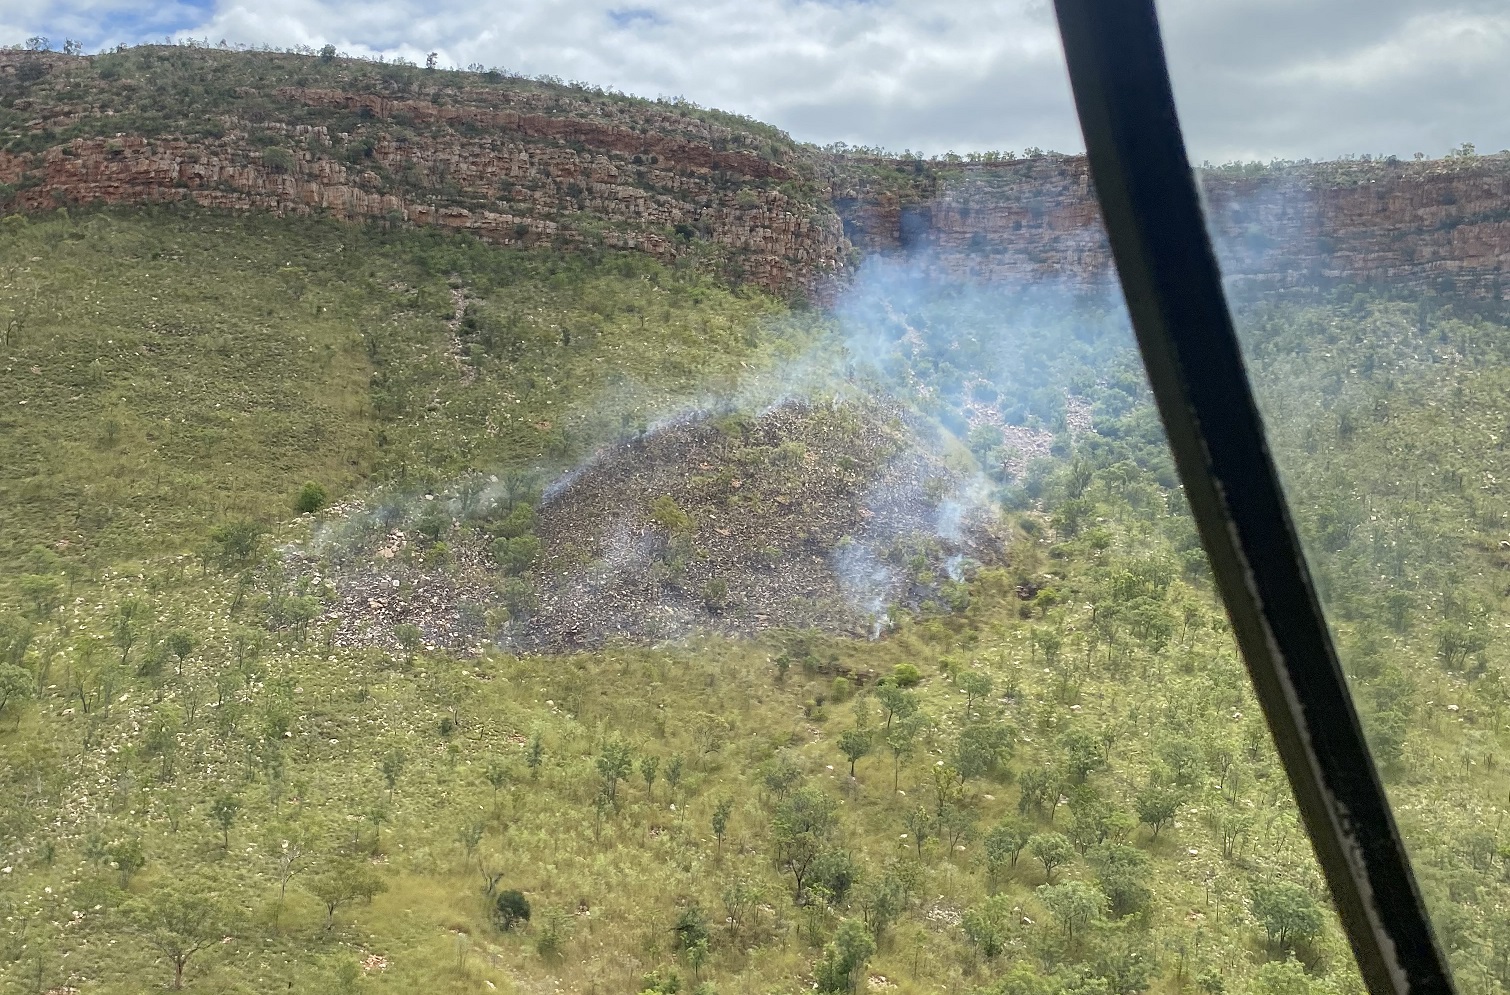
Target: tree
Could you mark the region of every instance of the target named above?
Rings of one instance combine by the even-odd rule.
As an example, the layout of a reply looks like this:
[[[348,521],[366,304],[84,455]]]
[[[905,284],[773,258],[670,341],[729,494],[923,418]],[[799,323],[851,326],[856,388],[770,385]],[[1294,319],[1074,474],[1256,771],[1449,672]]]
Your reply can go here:
[[[276,872],[280,887],[279,897],[274,920],[275,925],[281,913],[286,896],[287,885],[292,878],[303,871],[307,865],[307,850],[305,841],[296,835],[295,838],[280,840],[275,856]]]
[[[137,835],[132,835],[110,843],[105,852],[110,862],[119,873],[121,889],[127,888],[132,877],[145,866],[147,861],[141,837]]]
[[[1092,851],[1089,861],[1096,870],[1098,884],[1109,901],[1112,913],[1119,917],[1130,915],[1147,907],[1152,895],[1147,883],[1149,858],[1143,851],[1127,845],[1111,843],[1103,845]]]
[[[1057,804],[1058,778],[1052,769],[1040,766],[1027,769],[1018,777],[1019,795],[1018,807],[1020,813],[1051,811]],[[1050,794],[1055,796],[1051,803]]]
[[[1067,938],[1073,940],[1077,931],[1082,931],[1092,922],[1100,918],[1107,904],[1106,896],[1095,886],[1083,881],[1070,880],[1058,885],[1045,884],[1037,889],[1039,898],[1063,930]]]
[[[1016,910],[1012,899],[1006,895],[999,894],[988,897],[984,902],[965,911],[961,923],[965,936],[980,952],[984,958],[993,959],[1002,952],[1010,935],[1011,926],[1019,914]]]
[[[457,840],[463,845],[466,861],[470,864],[471,858],[476,852],[483,838],[484,832],[484,824],[480,821],[466,824],[458,832]]]
[[[409,623],[402,623],[393,627],[393,634],[405,655],[405,663],[412,663],[423,639],[422,630],[416,625]]]
[[[922,847],[932,835],[934,822],[933,815],[921,805],[904,813],[903,820],[920,859],[922,855]]]
[[[173,967],[172,990],[182,990],[185,966],[195,954],[220,942],[230,928],[230,914],[217,899],[207,894],[165,887],[142,899],[129,903],[123,911],[133,931],[141,940],[161,953]]]
[[[617,810],[616,788],[619,782],[632,774],[633,762],[628,747],[616,738],[605,743],[602,752],[596,761],[596,768],[602,779],[602,789],[604,794]]]
[[[990,677],[974,670],[961,673],[958,683],[961,690],[966,694],[967,698],[965,718],[967,723],[971,720],[975,702],[982,700],[991,694],[993,687],[993,683]]]
[[[1104,766],[1105,758],[1098,738],[1089,730],[1076,726],[1065,731],[1058,739],[1058,745],[1065,758],[1064,765],[1075,782],[1084,782],[1090,773]]]
[[[209,534],[210,558],[224,567],[245,567],[257,558],[262,537],[267,531],[264,526],[248,519],[238,519],[215,526]]]
[[[716,804],[711,821],[711,827],[716,839],[720,851],[727,832],[729,821],[733,807],[733,802],[731,798],[725,797]]]
[[[1009,868],[1014,867],[1022,851],[1026,846],[1030,837],[1030,832],[1026,823],[1013,817],[1003,821],[988,832],[984,841],[984,847],[989,875],[994,879],[998,877]]]
[[[870,753],[872,749],[872,739],[868,733],[857,729],[849,729],[840,734],[838,745],[841,752],[850,762],[850,777],[855,778],[855,765],[857,761]]]
[[[543,761],[544,751],[542,737],[538,729],[532,732],[526,753],[526,765],[530,771],[531,779],[537,779]]]
[[[889,870],[880,877],[866,880],[859,890],[856,902],[861,912],[862,918],[874,938],[880,943],[886,932],[906,909],[907,889],[905,883]]]
[[[853,993],[865,966],[875,951],[875,942],[863,922],[848,918],[840,923],[834,938],[825,948],[824,955],[815,966],[814,974],[817,990],[826,993]]]
[[[673,801],[675,801],[677,791],[685,769],[685,759],[682,754],[678,753],[672,755],[667,762],[664,771],[664,777]]]
[[[176,674],[181,677],[183,673],[183,665],[187,658],[192,652],[196,644],[193,635],[185,629],[177,628],[169,633],[164,641],[164,646],[177,658]]]
[[[21,709],[19,703],[29,699],[33,693],[34,682],[31,673],[21,666],[9,663],[0,663],[0,715],[3,715],[5,708],[10,705],[16,705],[17,719],[17,727],[19,727]]]
[[[1052,883],[1054,870],[1072,860],[1074,853],[1073,846],[1066,837],[1060,833],[1037,833],[1028,840],[1026,847],[1030,854],[1044,866],[1046,883]]]
[[[1306,889],[1291,882],[1272,882],[1255,885],[1252,895],[1253,914],[1264,926],[1271,944],[1277,943],[1280,948],[1287,949],[1296,942],[1306,940],[1320,932],[1324,920],[1319,905]]]
[[[304,483],[295,500],[295,510],[301,514],[313,514],[323,508],[327,502],[327,493],[321,485],[312,481]]]
[[[126,598],[117,605],[111,622],[111,633],[113,642],[122,652],[120,664],[124,669],[128,661],[129,653],[139,638],[140,621],[146,611],[146,606],[140,599]]]
[[[961,786],[969,779],[996,774],[1012,750],[1013,731],[1009,725],[993,722],[977,722],[965,726],[959,733],[952,762]]]
[[[329,867],[307,885],[308,890],[320,901],[327,911],[324,929],[329,932],[333,924],[333,917],[340,908],[360,899],[369,902],[377,895],[387,890],[387,885],[363,862],[343,861]]]
[[[489,763],[484,776],[487,783],[492,787],[493,796],[493,807],[496,813],[498,806],[498,792],[508,783],[510,776],[509,768],[504,764],[496,760]]]
[[[917,696],[893,684],[880,684],[876,689],[875,696],[882,708],[885,718],[885,729],[889,734],[894,720],[904,720],[917,713],[919,706]]]
[[[652,754],[647,754],[641,758],[639,765],[639,771],[646,785],[648,798],[653,802],[653,785],[658,776],[660,763],[659,758]]]
[[[1149,785],[1140,792],[1135,799],[1135,808],[1140,822],[1150,825],[1155,839],[1163,825],[1173,820],[1183,800],[1182,793],[1176,788],[1158,785]]]
[[[915,751],[917,736],[925,723],[922,715],[913,715],[899,722],[884,732],[885,743],[893,758],[894,791],[899,790],[899,772],[901,762]]]
[[[499,893],[493,905],[491,916],[495,925],[502,931],[508,931],[520,923],[527,923],[531,917],[531,907],[527,897],[517,890],[509,889]]]
[[[834,801],[815,789],[806,788],[796,791],[780,804],[773,819],[772,836],[777,865],[794,878],[794,899],[800,901],[814,863],[826,849],[837,823]]]
[[[392,749],[384,758],[381,763],[381,772],[388,791],[388,795],[391,802],[398,780],[406,764],[407,757],[401,749]]]
[[[1255,973],[1248,988],[1252,995],[1310,995],[1314,991],[1331,991],[1331,986],[1314,986],[1304,966],[1296,960],[1287,959],[1265,963]]]
[[[210,807],[209,811],[212,819],[221,829],[223,836],[223,849],[229,851],[229,833],[241,806],[240,801],[230,794],[222,794],[215,798]]]

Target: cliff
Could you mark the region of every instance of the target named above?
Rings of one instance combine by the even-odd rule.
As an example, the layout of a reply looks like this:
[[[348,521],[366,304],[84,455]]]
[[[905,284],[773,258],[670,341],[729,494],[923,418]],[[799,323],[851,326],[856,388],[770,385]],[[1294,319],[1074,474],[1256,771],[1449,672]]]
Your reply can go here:
[[[996,162],[931,162],[833,154],[797,144],[768,125],[678,102],[651,102],[589,88],[505,77],[271,53],[236,53],[192,48],[144,47],[89,58],[0,51],[0,201],[8,210],[37,211],[61,205],[190,202],[213,208],[311,214],[462,229],[499,244],[539,244],[641,251],[678,265],[694,265],[773,290],[824,295],[864,253],[926,250],[933,266],[986,279],[1028,281],[1046,277],[1097,285],[1110,277],[1110,259],[1083,157],[1052,156]],[[1510,253],[1510,155],[1416,161],[1353,161],[1205,171],[1203,180],[1220,254],[1233,284],[1267,289],[1357,281],[1503,300]]]

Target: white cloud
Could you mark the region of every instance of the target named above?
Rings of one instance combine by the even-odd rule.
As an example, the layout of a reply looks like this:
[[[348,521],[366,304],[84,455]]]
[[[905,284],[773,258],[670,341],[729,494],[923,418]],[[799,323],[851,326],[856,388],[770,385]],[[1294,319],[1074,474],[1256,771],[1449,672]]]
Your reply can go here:
[[[646,96],[674,95],[768,121],[805,140],[940,151],[1037,146],[1072,151],[1081,146],[1048,0],[913,0],[702,0],[519,0],[495,5],[454,0],[189,0],[179,7],[86,0],[13,0],[0,18],[0,41],[15,41],[39,30],[61,35],[58,25],[97,26],[86,45],[159,38],[170,20],[180,36],[278,46],[332,44],[351,54],[420,60],[433,50],[443,65],[480,64],[591,82]],[[1439,153],[1466,140],[1491,150],[1510,145],[1510,19],[1501,0],[1467,0],[1442,9],[1420,0],[1166,0],[1161,4],[1173,74],[1192,153],[1199,158],[1329,157],[1350,152]]]

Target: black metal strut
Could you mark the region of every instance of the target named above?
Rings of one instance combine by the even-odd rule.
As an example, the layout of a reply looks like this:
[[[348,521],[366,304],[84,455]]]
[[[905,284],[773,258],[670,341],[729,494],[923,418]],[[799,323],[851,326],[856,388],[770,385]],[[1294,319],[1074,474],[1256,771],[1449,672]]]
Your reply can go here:
[[[1212,570],[1311,839],[1366,982],[1374,995],[1450,995],[1454,990],[1352,702],[1278,479],[1244,366],[1182,139],[1153,0],[1056,0],[1057,15],[1094,183],[1144,364]]]

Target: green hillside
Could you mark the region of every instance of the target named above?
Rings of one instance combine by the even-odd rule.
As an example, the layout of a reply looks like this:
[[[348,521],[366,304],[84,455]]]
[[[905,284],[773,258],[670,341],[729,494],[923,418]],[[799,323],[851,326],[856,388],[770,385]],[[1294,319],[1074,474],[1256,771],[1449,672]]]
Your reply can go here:
[[[515,251],[424,233],[206,213],[94,212],[0,224],[0,468],[0,980],[11,990],[135,993],[175,983],[202,992],[922,992],[1328,995],[1362,991],[1201,557],[1124,329],[1106,305],[1025,302],[982,287],[904,294],[883,279],[877,297],[825,316],[638,258]],[[1275,438],[1397,806],[1465,991],[1492,993],[1510,984],[1510,862],[1499,822],[1510,792],[1502,762],[1504,538],[1505,327],[1443,306],[1345,296],[1255,308],[1247,317],[1264,400],[1287,419]],[[550,654],[516,652],[515,636],[548,614],[595,606],[627,561],[643,615],[693,606],[708,624],[664,642],[633,622],[573,652],[569,625]],[[797,626],[748,591],[834,599],[804,565],[844,562],[851,549],[888,577],[872,638]],[[600,509],[574,551],[561,538],[585,493]],[[776,515],[786,526],[745,550],[738,530]],[[441,606],[468,623],[467,638],[445,639]],[[826,508],[804,507],[800,494],[822,485]],[[907,528],[878,529],[905,505]]]

